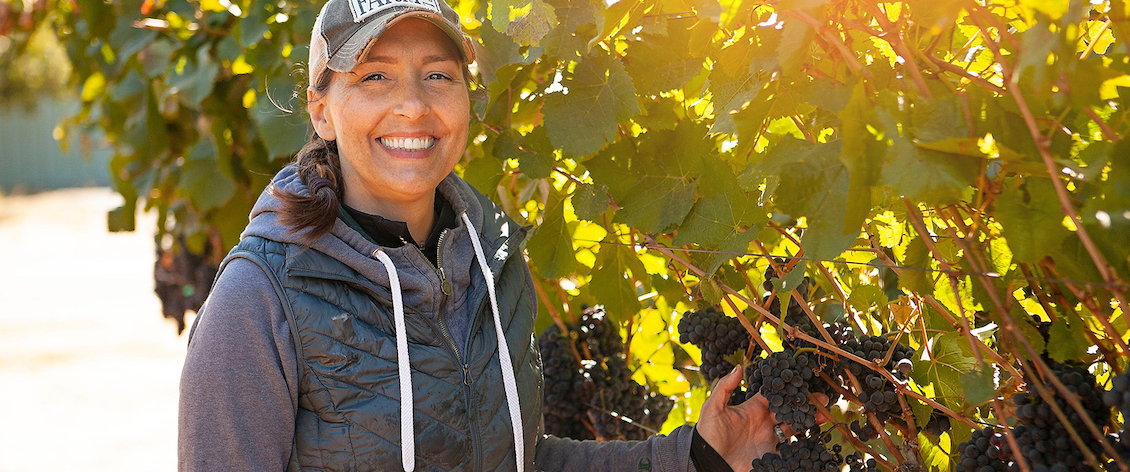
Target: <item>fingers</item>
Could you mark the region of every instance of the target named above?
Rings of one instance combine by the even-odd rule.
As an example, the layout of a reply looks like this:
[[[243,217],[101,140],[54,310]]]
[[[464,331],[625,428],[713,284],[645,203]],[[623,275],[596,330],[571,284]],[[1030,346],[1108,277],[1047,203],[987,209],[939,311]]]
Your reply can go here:
[[[739,386],[742,379],[740,366],[735,366],[733,370],[725,376],[717,380],[710,395],[704,403],[704,409],[708,404],[712,408],[720,408],[729,404],[729,400],[733,390]]]

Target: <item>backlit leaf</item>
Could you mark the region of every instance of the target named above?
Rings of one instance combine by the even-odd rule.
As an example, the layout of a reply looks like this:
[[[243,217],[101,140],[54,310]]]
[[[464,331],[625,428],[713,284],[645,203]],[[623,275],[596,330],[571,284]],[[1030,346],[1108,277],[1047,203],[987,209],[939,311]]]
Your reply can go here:
[[[596,152],[606,143],[617,139],[617,125],[628,120],[640,112],[636,101],[635,90],[621,62],[601,51],[581,59],[573,72],[561,82],[567,92],[557,92],[547,95],[542,111],[545,117],[546,132],[554,146],[570,155],[581,156]]]

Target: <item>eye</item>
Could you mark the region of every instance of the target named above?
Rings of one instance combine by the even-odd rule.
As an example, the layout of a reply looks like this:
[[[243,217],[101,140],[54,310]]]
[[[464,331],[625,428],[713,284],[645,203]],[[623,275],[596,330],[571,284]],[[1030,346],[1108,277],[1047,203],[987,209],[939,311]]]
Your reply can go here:
[[[445,74],[437,72],[435,72],[427,76],[427,80],[451,80],[451,78]]]
[[[376,81],[385,80],[388,78],[382,73],[376,72],[367,75],[361,80],[366,81]]]

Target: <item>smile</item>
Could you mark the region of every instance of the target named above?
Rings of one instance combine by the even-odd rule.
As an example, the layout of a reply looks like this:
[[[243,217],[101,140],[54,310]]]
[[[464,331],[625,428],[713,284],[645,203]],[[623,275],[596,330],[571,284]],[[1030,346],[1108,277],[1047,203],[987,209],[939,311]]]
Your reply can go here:
[[[414,151],[422,150],[432,148],[436,139],[430,136],[414,138],[386,137],[380,138],[381,144],[390,149]]]

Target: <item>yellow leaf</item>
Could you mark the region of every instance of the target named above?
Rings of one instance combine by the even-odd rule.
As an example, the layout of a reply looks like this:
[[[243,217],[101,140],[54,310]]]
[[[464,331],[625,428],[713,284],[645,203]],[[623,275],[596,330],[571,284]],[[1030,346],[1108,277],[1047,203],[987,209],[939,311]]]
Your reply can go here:
[[[200,0],[200,5],[202,10],[216,12],[227,11],[227,8],[221,4],[220,0]]]
[[[1100,88],[1100,97],[1104,100],[1111,100],[1119,97],[1118,87],[1130,87],[1130,76],[1125,75],[1104,81]]]
[[[102,95],[105,90],[106,84],[105,77],[100,72],[96,72],[87,78],[82,88],[81,99],[85,102],[89,102]]]
[[[1047,15],[1053,20],[1057,20],[1063,16],[1069,9],[1069,0],[1020,0],[1021,6],[1031,8],[1041,12]]]
[[[231,69],[233,75],[249,74],[254,71],[254,67],[247,63],[244,56],[240,55],[232,64]]]

